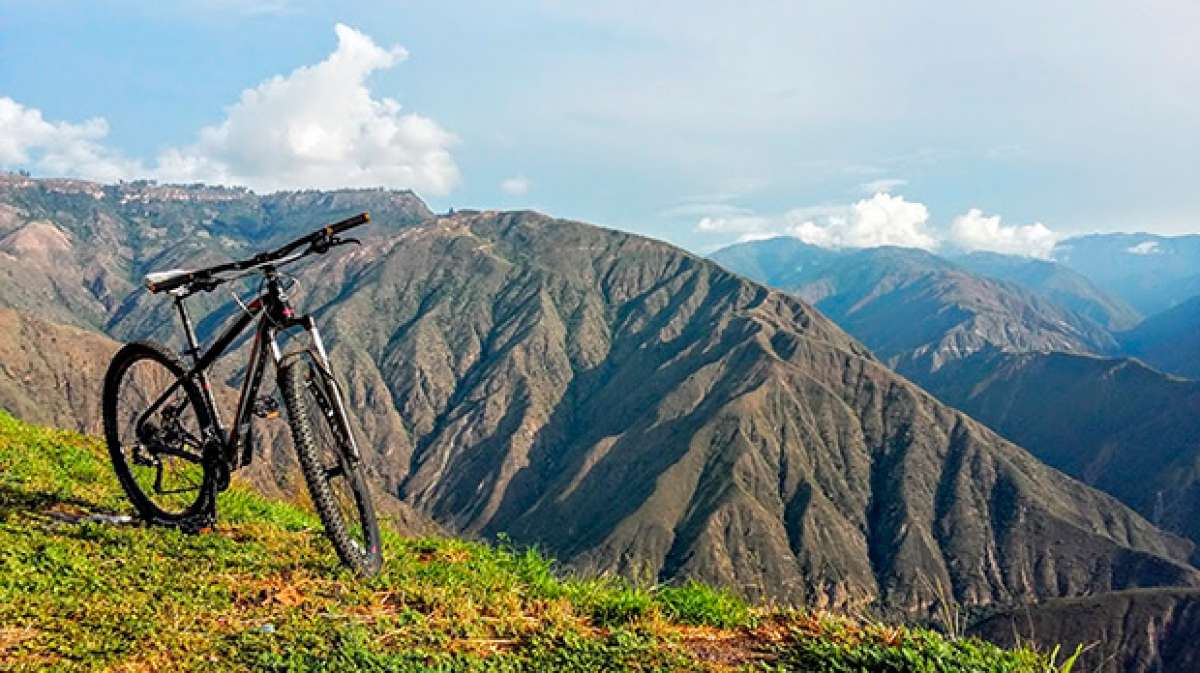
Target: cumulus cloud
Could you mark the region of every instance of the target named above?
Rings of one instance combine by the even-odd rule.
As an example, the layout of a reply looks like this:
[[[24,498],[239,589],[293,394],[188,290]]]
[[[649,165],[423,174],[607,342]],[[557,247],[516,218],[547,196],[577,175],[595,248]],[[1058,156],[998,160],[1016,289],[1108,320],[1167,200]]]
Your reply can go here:
[[[1059,236],[1040,222],[1027,225],[1003,225],[999,215],[988,216],[978,209],[970,209],[967,213],[956,217],[951,225],[950,236],[952,241],[963,248],[970,251],[979,250],[1049,259]]]
[[[514,176],[502,180],[500,184],[500,188],[504,193],[515,196],[526,195],[531,187],[531,181],[527,178],[523,176]]]
[[[342,24],[335,25],[338,47],[320,64],[298,68],[287,76],[277,76],[243,92],[238,102],[228,108],[226,118],[221,124],[202,129],[195,144],[169,150],[160,157],[157,173],[161,179],[243,184],[258,190],[368,186],[407,187],[437,195],[447,194],[459,182],[459,172],[449,150],[456,138],[431,119],[411,113],[402,114],[400,104],[391,98],[373,99],[365,80],[374,71],[390,68],[408,57],[403,47],[381,48],[364,34]]]
[[[124,159],[104,146],[101,142],[109,132],[108,123],[102,118],[92,118],[78,124],[46,121],[39,109],[27,107],[7,97],[0,97],[0,166],[29,166],[44,174],[68,176],[78,176],[110,181],[124,177],[141,168],[137,163]]]
[[[892,246],[932,249],[938,247],[938,239],[926,229],[930,212],[923,203],[906,201],[903,196],[877,193],[870,198],[861,200],[848,207],[831,209],[814,217],[811,209],[793,210],[786,215],[788,233],[810,244],[834,248],[852,247],[857,248]]]
[[[777,236],[791,236],[813,245],[831,248],[856,248],[894,246],[934,249],[940,244],[937,237],[927,229],[929,211],[923,203],[907,201],[903,196],[877,193],[871,197],[849,205],[824,206],[792,209],[777,217],[757,215],[747,211],[702,217],[696,224],[697,231],[713,233],[737,233],[740,241],[755,240]]]
[[[108,130],[107,122],[97,118],[78,124],[45,122],[39,110],[24,107],[9,99],[0,99],[0,165],[28,165],[45,174],[78,176],[107,181],[120,178],[151,177],[174,182],[197,181],[244,185],[259,190],[382,186],[413,189],[435,195],[444,195],[457,186],[461,176],[450,151],[457,139],[430,118],[403,111],[394,98],[373,98],[365,80],[374,72],[393,67],[408,57],[403,47],[382,48],[364,34],[345,25],[335,25],[338,46],[324,61],[272,78],[244,91],[219,124],[201,129],[193,143],[164,150],[153,169],[123,157],[101,144]]]
[[[1126,252],[1138,255],[1162,254],[1162,251],[1157,241],[1149,240],[1137,244],[1126,249]]]

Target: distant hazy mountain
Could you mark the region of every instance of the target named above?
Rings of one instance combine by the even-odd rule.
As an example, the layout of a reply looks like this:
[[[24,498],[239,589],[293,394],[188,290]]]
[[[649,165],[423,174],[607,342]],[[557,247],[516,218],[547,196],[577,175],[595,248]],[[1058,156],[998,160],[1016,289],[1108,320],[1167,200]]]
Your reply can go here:
[[[760,283],[777,288],[786,289],[805,284],[816,270],[825,268],[827,263],[840,257],[843,253],[805,243],[794,237],[783,236],[774,238],[732,245],[716,251],[710,257],[725,267]]]
[[[1006,273],[1024,278],[1030,287],[1040,287],[1040,292],[1009,281],[980,275],[959,264],[921,250],[889,247],[831,252],[787,237],[740,244],[718,251],[711,258],[730,269],[792,293],[812,303],[898,371],[920,383],[946,363],[992,348],[1016,352],[1047,350],[1108,352],[1117,344],[1106,329],[1090,317],[1052,301],[1049,297],[1069,295],[1077,305],[1110,321],[1126,320],[1118,302],[1107,300],[1102,293],[1064,269],[1045,278],[1013,264]]]
[[[945,402],[964,411],[1030,451],[1045,462],[1114,495],[1160,526],[1200,542],[1200,382],[1184,380],[1163,374],[1135,360],[1060,353],[1013,354],[988,351],[948,365],[927,382],[927,389]]]
[[[366,461],[379,487],[458,533],[508,533],[520,543],[539,543],[575,566],[661,581],[696,575],[753,595],[814,606],[875,604],[897,610],[926,610],[946,595],[965,605],[1002,604],[1140,586],[1200,586],[1200,573],[1188,563],[1193,544],[1161,531],[1111,497],[1073,480],[894,374],[814,308],[658,241],[532,213],[465,212],[436,218],[411,194],[374,191],[310,192],[263,197],[223,190],[16,180],[0,184],[7,235],[57,243],[52,264],[47,259],[0,256],[0,266],[15,280],[0,299],[29,312],[62,312],[23,294],[78,290],[53,279],[102,279],[74,295],[87,324],[103,326],[112,335],[165,334],[171,329],[168,303],[137,288],[137,274],[148,268],[201,263],[245,252],[363,207],[378,211],[360,249],[344,249],[296,269],[299,302],[316,313],[325,330],[366,446]],[[220,316],[232,311],[233,301],[218,293],[205,298]]]
[[[1045,652],[1059,646],[1060,661],[1081,646],[1086,650],[1073,670],[1089,673],[1177,673],[1200,671],[1200,590],[1150,589],[1116,592],[1098,596],[1050,600],[1041,604],[1010,609],[993,616],[974,627],[970,633],[1007,646],[1034,644]]]
[[[1012,282],[1093,320],[1110,331],[1129,330],[1142,320],[1141,314],[1124,300],[1102,290],[1084,276],[1062,264],[1051,261],[989,252],[975,252],[953,257],[952,261],[973,272],[984,276]]]
[[[1090,235],[1066,239],[1055,248],[1053,255],[1057,261],[1081,273],[1105,291],[1127,301],[1142,314],[1148,316],[1166,310],[1200,293],[1200,235],[1164,236],[1140,233],[1132,234],[1119,233]]]
[[[1200,296],[1195,296],[1169,309],[1150,317],[1130,331],[1117,335],[1124,353],[1139,358],[1164,371],[1189,378],[1200,379]]]

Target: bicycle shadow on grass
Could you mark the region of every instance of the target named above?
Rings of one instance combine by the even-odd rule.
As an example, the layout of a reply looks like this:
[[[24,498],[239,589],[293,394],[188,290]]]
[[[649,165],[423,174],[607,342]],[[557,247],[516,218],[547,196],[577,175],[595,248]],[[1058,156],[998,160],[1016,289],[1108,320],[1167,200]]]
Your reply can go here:
[[[96,502],[52,491],[23,489],[5,484],[0,484],[0,522],[9,521],[17,517],[24,517],[36,520],[50,520],[67,523],[97,522],[118,525],[131,525],[136,521],[124,513],[115,511]]]

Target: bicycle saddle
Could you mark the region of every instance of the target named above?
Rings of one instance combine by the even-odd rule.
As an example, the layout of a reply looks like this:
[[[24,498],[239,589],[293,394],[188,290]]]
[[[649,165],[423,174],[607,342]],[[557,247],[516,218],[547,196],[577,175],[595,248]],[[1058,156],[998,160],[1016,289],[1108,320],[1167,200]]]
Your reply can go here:
[[[195,271],[180,269],[171,269],[169,270],[149,273],[144,276],[144,281],[145,285],[152,293],[177,287],[180,283],[172,282],[186,277],[190,277]]]

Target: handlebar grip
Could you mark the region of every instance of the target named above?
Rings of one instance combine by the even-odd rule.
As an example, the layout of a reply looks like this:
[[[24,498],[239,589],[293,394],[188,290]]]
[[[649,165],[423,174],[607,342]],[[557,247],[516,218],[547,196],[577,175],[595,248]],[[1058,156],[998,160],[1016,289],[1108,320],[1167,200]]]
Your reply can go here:
[[[327,236],[332,236],[369,222],[370,218],[368,211],[359,214],[335,223],[326,226],[323,230]]]

